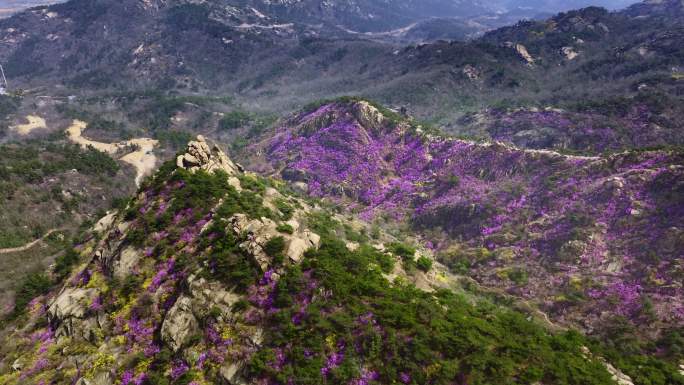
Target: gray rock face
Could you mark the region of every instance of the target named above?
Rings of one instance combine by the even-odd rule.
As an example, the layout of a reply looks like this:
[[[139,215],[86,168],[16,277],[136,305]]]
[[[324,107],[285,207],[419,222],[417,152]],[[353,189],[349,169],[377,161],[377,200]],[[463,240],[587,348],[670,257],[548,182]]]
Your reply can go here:
[[[520,57],[522,59],[529,65],[533,65],[535,63],[535,59],[530,55],[527,49],[524,45],[517,43],[510,42],[506,42],[505,45],[506,47],[513,48],[517,53]]]
[[[574,47],[567,46],[561,48],[561,53],[565,58],[569,60],[573,60],[579,56],[579,54],[574,48]]]
[[[194,314],[201,314],[209,309],[221,309],[221,316],[224,321],[229,321],[232,317],[232,306],[243,298],[234,292],[226,290],[225,285],[219,282],[213,281],[208,281],[203,278],[199,278],[192,276],[187,279],[189,290],[189,295],[192,301],[192,309]]]
[[[291,239],[287,249],[286,255],[290,258],[291,261],[298,263],[301,259],[304,253],[308,250],[313,248],[316,249],[320,246],[320,236],[312,232],[307,229],[302,232],[298,237],[294,237]]]
[[[238,174],[242,171],[239,166],[232,162],[220,148],[216,145],[210,146],[204,137],[199,135],[196,140],[189,143],[185,154],[178,156],[176,161],[177,167],[186,169],[192,172],[203,170],[209,172],[214,172],[219,170],[223,170],[229,175],[233,176]]]
[[[264,247],[269,240],[275,237],[282,236],[286,241],[285,255],[294,263],[299,262],[306,251],[312,248],[318,248],[320,245],[320,236],[307,229],[297,231],[291,235],[283,234],[277,231],[277,224],[270,219],[266,218],[259,220],[249,220],[244,214],[237,214],[230,219],[231,228],[236,235],[245,236],[248,238],[239,246],[251,255],[263,271],[267,270],[273,259],[265,253]],[[295,223],[291,220],[291,226],[295,229],[299,229],[299,223]]]
[[[220,373],[224,380],[226,380],[228,384],[233,385],[238,385],[246,383],[239,378],[239,373],[244,366],[244,363],[230,363],[228,364],[224,364],[220,369]]]
[[[112,272],[115,277],[122,280],[126,278],[131,273],[133,269],[143,257],[142,251],[129,247],[127,247],[120,253],[119,258],[114,260],[112,266]]]
[[[161,332],[162,340],[175,352],[179,351],[188,338],[195,334],[198,329],[198,322],[192,311],[192,301],[189,297],[181,296],[169,311],[162,325]]]
[[[93,319],[88,320],[87,315],[88,307],[98,295],[97,289],[71,288],[66,288],[55,299],[49,307],[47,312],[48,318],[51,324],[56,326],[55,336],[79,336],[85,339],[90,339],[92,330],[97,327],[97,321]]]
[[[111,373],[107,372],[99,372],[91,379],[83,378],[79,379],[76,383],[76,385],[111,385],[114,383],[114,379]]]
[[[106,216],[102,217],[95,225],[93,229],[94,232],[99,233],[104,233],[109,230],[112,226],[114,222],[117,213],[118,212],[114,211],[113,212],[109,212]]]
[[[354,115],[364,127],[375,129],[382,127],[385,121],[384,115],[376,108],[371,105],[365,101],[360,101],[354,105]]]
[[[270,239],[278,234],[276,228],[277,226],[275,222],[267,218],[263,218],[260,220],[249,220],[245,214],[237,214],[230,219],[231,226],[234,233],[240,236],[244,235],[247,239],[239,245],[241,248],[249,253],[263,270],[267,270],[271,262],[271,257],[266,254],[263,247]]]

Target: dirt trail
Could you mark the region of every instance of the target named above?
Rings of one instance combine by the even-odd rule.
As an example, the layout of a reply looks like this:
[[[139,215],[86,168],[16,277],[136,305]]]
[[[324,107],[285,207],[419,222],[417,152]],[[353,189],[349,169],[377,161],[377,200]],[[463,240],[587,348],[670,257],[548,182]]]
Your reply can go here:
[[[59,228],[56,228],[50,230],[44,235],[42,237],[28,243],[22,246],[13,248],[0,249],[0,254],[7,254],[25,251],[33,247],[45,239],[52,234],[63,229]]]
[[[42,118],[38,116],[33,115],[29,115],[25,117],[28,123],[14,126],[11,128],[20,135],[26,135],[30,134],[33,130],[38,129],[43,129],[47,128],[46,121]]]
[[[87,123],[79,120],[74,120],[71,126],[67,128],[66,133],[71,141],[78,144],[83,147],[91,146],[96,149],[114,156],[128,148],[134,147],[135,150],[121,157],[120,160],[130,164],[136,169],[136,176],[135,180],[136,186],[139,186],[143,178],[154,170],[156,163],[156,157],[153,152],[154,148],[158,145],[158,141],[150,138],[138,138],[126,141],[115,143],[107,143],[94,141],[82,136],[83,130],[87,127]]]

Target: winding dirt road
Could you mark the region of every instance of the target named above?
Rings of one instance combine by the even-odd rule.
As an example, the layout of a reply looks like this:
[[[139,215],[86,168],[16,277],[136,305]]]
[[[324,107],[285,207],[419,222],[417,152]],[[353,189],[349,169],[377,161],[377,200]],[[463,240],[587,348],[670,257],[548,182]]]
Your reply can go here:
[[[107,143],[90,140],[82,135],[83,131],[87,128],[87,123],[79,120],[74,120],[71,126],[67,128],[66,133],[71,141],[83,147],[91,146],[98,150],[109,154],[115,156],[129,148],[135,148],[137,149],[119,158],[122,161],[132,165],[136,170],[136,176],[135,180],[136,186],[139,186],[143,178],[151,173],[154,169],[156,165],[156,157],[153,152],[154,148],[158,145],[158,141],[150,138],[137,138],[127,141],[115,143]]]

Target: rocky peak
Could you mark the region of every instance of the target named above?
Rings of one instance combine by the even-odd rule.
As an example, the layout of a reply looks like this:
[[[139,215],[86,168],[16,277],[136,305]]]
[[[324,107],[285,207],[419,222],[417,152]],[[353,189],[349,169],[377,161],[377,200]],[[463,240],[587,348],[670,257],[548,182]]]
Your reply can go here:
[[[242,167],[234,163],[216,144],[210,145],[202,135],[199,135],[196,140],[188,143],[186,153],[178,156],[176,160],[177,167],[185,169],[192,172],[199,170],[203,170],[211,173],[220,170],[225,171],[228,175],[233,176],[237,175],[244,171]]]

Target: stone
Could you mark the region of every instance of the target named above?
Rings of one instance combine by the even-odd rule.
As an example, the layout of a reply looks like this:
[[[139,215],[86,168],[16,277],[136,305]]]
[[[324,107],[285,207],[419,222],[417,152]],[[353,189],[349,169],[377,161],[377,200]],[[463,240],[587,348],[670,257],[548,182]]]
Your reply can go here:
[[[199,135],[196,141],[189,142],[186,153],[178,156],[176,160],[176,164],[178,168],[182,168],[192,172],[203,170],[209,172],[214,172],[222,170],[232,177],[241,173],[241,168],[231,161],[225,153],[216,145],[211,146],[202,135]]]
[[[97,222],[93,228],[93,231],[100,234],[105,232],[109,230],[113,223],[117,213],[118,212],[114,211],[108,213]]]
[[[298,193],[303,194],[307,194],[309,190],[308,184],[300,181],[301,182],[294,182],[292,185],[293,190]]]
[[[311,245],[309,246],[317,249],[320,245],[321,238],[318,234],[314,233],[307,229],[303,232],[304,236],[304,239]]]
[[[524,45],[520,44],[516,44],[515,48],[516,50],[523,59],[529,64],[533,64],[535,61],[529,53]]]
[[[162,325],[161,332],[162,339],[174,352],[178,352],[182,346],[186,343],[188,339],[198,331],[198,322],[192,311],[192,301],[189,297],[181,296],[169,311]]]
[[[579,56],[579,54],[574,48],[569,46],[566,46],[561,48],[561,53],[565,58],[569,60],[573,60]]]
[[[370,129],[379,129],[384,125],[385,119],[384,115],[376,108],[370,104],[366,101],[360,101],[354,104],[354,115],[363,127]]]
[[[229,177],[228,180],[228,184],[236,189],[237,190],[235,191],[242,192],[242,189],[241,184],[238,178],[234,177]]]
[[[468,64],[462,69],[462,73],[471,80],[478,80],[480,77],[479,71],[474,67],[473,66]]]
[[[131,247],[127,247],[120,253],[119,258],[114,261],[112,265],[112,271],[114,276],[119,279],[124,279],[131,274],[133,269],[143,257],[143,253],[141,251]]]
[[[287,256],[292,262],[297,263],[300,261],[305,252],[309,249],[309,244],[304,240],[299,238],[295,238],[290,241],[286,254]]]
[[[308,250],[313,248],[316,249],[320,246],[320,236],[307,229],[298,235],[294,235],[290,241],[286,254],[290,259],[292,261],[296,263],[300,261],[304,253]]]
[[[97,326],[85,321],[89,306],[98,294],[97,290],[92,288],[88,289],[80,288],[66,288],[60,293],[50,305],[47,312],[48,320],[55,329],[55,337],[66,336],[72,337],[77,335],[89,340],[92,327]]]
[[[249,220],[244,214],[235,214],[229,221],[231,228],[236,235],[246,237],[246,240],[239,245],[244,250],[251,255],[262,270],[266,271],[272,262],[272,258],[266,254],[263,248],[270,239],[281,235],[277,230],[277,225],[273,220],[266,218],[262,218],[259,220]],[[306,244],[313,245],[317,236],[318,244],[321,238],[316,235],[312,239],[306,238],[312,236],[304,232],[305,237],[303,239]]]
[[[111,373],[109,372],[97,372],[91,382],[92,384],[93,385],[113,385],[114,383],[114,379]]]
[[[612,380],[616,382],[619,385],[634,385],[632,379],[627,375],[622,372],[611,364],[606,362],[604,362],[605,367],[612,376]]]
[[[224,364],[219,370],[221,375],[229,384],[234,385],[240,384],[243,382],[238,379],[238,374],[244,365],[237,363],[230,363],[228,364]]]

